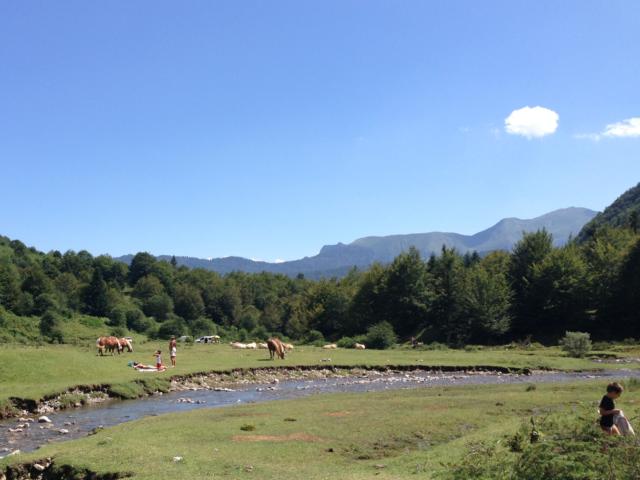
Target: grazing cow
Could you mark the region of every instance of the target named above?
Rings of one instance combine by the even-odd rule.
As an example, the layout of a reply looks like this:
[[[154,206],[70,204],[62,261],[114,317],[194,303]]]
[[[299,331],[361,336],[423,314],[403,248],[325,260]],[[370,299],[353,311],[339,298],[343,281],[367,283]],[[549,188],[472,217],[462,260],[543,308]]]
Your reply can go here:
[[[124,351],[125,347],[126,348],[128,352],[133,352],[133,347],[131,341],[126,338],[122,338],[118,340],[120,341],[121,351]]]
[[[285,343],[287,344],[283,344],[284,347],[287,352],[293,351],[294,349],[294,345],[289,343]]]
[[[246,344],[246,348],[249,349],[257,349],[257,345],[256,342],[254,342]]]
[[[366,346],[364,344],[356,343],[355,343],[354,348],[357,349],[362,350],[366,349]]]
[[[274,360],[275,355],[282,359],[286,358],[285,357],[286,351],[282,342],[277,338],[268,338],[267,343],[270,355],[270,360]]]
[[[267,343],[258,343],[258,349],[268,349],[268,347]]]
[[[335,344],[328,344],[321,347],[324,349],[337,349],[337,345]]]
[[[231,348],[236,349],[246,349],[247,347],[247,345],[243,343],[237,342],[231,342],[230,344]]]
[[[118,338],[111,336],[104,336],[98,338],[96,342],[96,346],[100,355],[104,355],[105,352],[109,352],[113,355],[115,350],[120,354],[123,348]]]

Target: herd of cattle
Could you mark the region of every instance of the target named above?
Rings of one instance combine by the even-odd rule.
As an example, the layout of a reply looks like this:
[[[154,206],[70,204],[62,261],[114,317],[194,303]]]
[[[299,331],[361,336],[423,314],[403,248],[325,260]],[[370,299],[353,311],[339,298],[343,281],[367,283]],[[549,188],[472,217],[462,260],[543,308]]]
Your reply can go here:
[[[283,360],[286,354],[294,349],[294,345],[288,343],[284,343],[277,338],[269,338],[266,343],[261,342],[259,343],[253,342],[249,343],[233,342],[230,343],[231,348],[238,349],[262,349],[269,350],[271,359],[277,356]],[[102,336],[97,339],[96,344],[98,354],[102,356],[106,353],[110,353],[111,355],[123,353],[126,348],[128,352],[133,352],[132,339],[128,338],[120,338],[113,336]],[[336,344],[325,344],[322,348],[327,350],[336,349],[338,348]],[[366,349],[365,344],[355,343],[354,348],[361,350]]]

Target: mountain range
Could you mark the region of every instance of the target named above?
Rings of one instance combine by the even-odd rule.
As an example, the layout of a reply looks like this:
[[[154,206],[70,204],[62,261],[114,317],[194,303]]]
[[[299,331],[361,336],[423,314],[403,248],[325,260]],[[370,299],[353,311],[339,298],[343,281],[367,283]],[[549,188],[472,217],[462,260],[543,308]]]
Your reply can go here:
[[[269,272],[295,276],[302,273],[309,278],[344,276],[352,267],[365,268],[375,262],[388,263],[399,254],[413,246],[417,248],[425,258],[440,251],[443,245],[449,248],[455,248],[462,253],[477,251],[480,255],[497,250],[510,250],[521,237],[524,232],[532,232],[544,228],[552,234],[556,246],[565,244],[571,236],[576,236],[586,224],[594,218],[598,212],[583,208],[572,207],[554,211],[532,219],[505,218],[487,229],[472,235],[466,235],[455,233],[437,232],[397,235],[362,237],[348,244],[341,243],[323,246],[317,255],[296,260],[277,263],[256,261],[236,256],[208,259],[180,256],[176,256],[177,263],[191,268],[201,268],[218,272],[222,274],[238,271],[250,273]],[[133,254],[116,258],[130,264]],[[158,259],[170,261],[172,255],[160,255]]]

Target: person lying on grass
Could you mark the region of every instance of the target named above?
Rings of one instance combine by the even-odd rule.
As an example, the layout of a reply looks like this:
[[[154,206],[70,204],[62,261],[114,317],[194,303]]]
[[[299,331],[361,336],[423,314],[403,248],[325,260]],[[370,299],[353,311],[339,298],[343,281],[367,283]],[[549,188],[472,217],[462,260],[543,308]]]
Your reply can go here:
[[[606,389],[606,393],[603,397],[599,405],[600,421],[600,426],[604,432],[610,435],[621,435],[619,430],[614,421],[614,415],[620,415],[621,410],[615,408],[614,400],[619,398],[623,392],[623,388],[618,382],[613,382],[608,385]]]
[[[145,365],[145,364],[134,361],[130,363],[130,367],[131,365],[134,369],[141,370],[150,371],[148,370],[158,371],[162,371],[166,370],[166,368],[163,364],[159,369],[157,366],[149,365]]]

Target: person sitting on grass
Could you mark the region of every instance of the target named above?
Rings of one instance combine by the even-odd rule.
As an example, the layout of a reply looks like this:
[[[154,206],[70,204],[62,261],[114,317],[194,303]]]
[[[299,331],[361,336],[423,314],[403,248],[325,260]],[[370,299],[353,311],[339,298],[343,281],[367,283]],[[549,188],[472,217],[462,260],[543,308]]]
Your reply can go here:
[[[614,416],[619,415],[621,411],[615,408],[614,400],[620,397],[623,391],[623,387],[617,382],[613,382],[608,385],[606,389],[607,393],[603,397],[599,406],[599,412],[601,416],[600,421],[600,425],[603,431],[610,435],[621,435],[619,430],[614,421]]]

